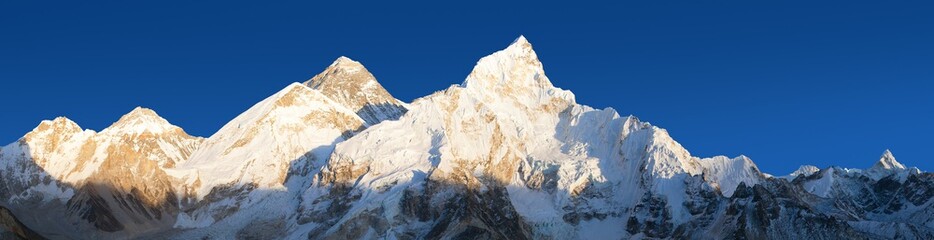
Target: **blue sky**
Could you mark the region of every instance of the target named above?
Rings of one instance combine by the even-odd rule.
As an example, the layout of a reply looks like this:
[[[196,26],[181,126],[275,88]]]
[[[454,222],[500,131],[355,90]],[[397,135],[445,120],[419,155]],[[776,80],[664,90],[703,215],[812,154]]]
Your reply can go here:
[[[193,135],[208,136],[247,108],[290,83],[305,81],[342,54],[362,62],[391,93],[405,102],[462,81],[479,58],[505,47],[521,33],[532,42],[553,84],[576,93],[578,102],[599,108],[610,107],[668,129],[672,136],[697,156],[746,154],[768,173],[785,174],[803,164],[865,168],[871,166],[888,147],[901,162],[925,170],[934,170],[934,159],[929,152],[934,126],[934,7],[929,1],[697,1],[576,2],[563,4],[519,2],[472,2],[460,4],[423,2],[358,3],[240,2],[69,2],[3,1],[0,5],[0,127],[0,143],[13,142],[43,120],[65,115],[85,128],[101,130],[138,105],[150,108]]]

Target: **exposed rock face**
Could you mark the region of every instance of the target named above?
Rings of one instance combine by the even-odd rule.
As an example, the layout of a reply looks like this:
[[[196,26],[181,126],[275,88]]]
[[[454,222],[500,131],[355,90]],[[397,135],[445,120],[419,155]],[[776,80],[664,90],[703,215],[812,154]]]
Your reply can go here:
[[[0,238],[5,239],[12,239],[19,238],[31,240],[46,239],[40,235],[24,225],[6,208],[0,206]]]
[[[4,162],[4,185],[8,187],[2,191],[14,212],[29,212],[35,214],[22,220],[27,224],[44,224],[51,219],[70,224],[44,229],[39,229],[41,233],[53,236],[66,236],[75,231],[101,231],[87,236],[131,237],[141,233],[170,229],[175,220],[178,203],[172,178],[166,174],[165,170],[188,158],[191,153],[204,139],[189,136],[180,128],[169,123],[150,109],[136,108],[99,134],[89,130],[83,130],[74,122],[62,117],[42,123],[16,143],[6,146],[0,154]]]
[[[744,156],[700,158],[691,155],[667,131],[631,116],[621,116],[613,109],[595,109],[577,103],[572,93],[552,85],[530,43],[522,36],[505,49],[480,59],[464,82],[406,104],[392,97],[359,62],[342,57],[305,84],[293,83],[242,113],[206,140],[189,136],[148,109],[137,108],[100,133],[83,130],[65,117],[43,122],[20,140],[0,149],[0,200],[10,211],[0,211],[0,222],[7,226],[29,226],[48,238],[297,239],[603,239],[608,238],[667,239],[934,239],[934,175],[899,164],[888,150],[869,170],[804,166],[789,176],[775,177],[761,172],[752,160]]]
[[[173,225],[178,211],[178,200],[174,187],[176,180],[166,174],[165,169],[170,168],[187,159],[194,149],[201,143],[203,139],[189,136],[182,129],[170,124],[150,109],[137,108],[100,133],[98,137],[109,144],[102,144],[104,154],[96,172],[86,179],[79,187],[76,196],[69,200],[68,207],[93,223],[99,229],[111,232],[126,230],[126,232],[149,232]]]
[[[403,102],[395,98],[378,83],[375,78],[361,63],[342,56],[337,59],[325,70],[304,83],[307,86],[320,92],[336,102],[356,112],[369,126],[386,120],[395,120],[407,111]]]

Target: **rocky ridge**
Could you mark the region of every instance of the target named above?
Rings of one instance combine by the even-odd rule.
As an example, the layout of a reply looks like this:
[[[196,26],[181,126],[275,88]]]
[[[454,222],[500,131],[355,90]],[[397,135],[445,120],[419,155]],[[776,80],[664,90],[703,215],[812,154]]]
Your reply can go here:
[[[621,116],[612,108],[596,109],[577,103],[572,92],[552,86],[530,42],[521,36],[506,48],[481,59],[463,82],[406,104],[390,95],[360,63],[342,56],[306,83],[293,83],[245,111],[208,138],[191,137],[149,109],[137,108],[100,133],[84,129],[64,117],[42,123],[18,141],[0,149],[0,200],[16,217],[17,222],[48,238],[196,238],[373,239],[567,239],[612,238],[777,239],[934,239],[934,174],[903,166],[887,150],[869,170],[806,166],[782,178],[764,173],[746,156],[701,158],[693,156],[664,130],[632,116]]]

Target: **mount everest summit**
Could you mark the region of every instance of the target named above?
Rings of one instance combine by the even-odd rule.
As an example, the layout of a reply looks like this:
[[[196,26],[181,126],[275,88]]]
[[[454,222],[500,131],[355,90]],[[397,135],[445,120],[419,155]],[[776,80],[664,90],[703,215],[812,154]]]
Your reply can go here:
[[[20,139],[0,149],[0,237],[64,239],[669,239],[934,239],[934,174],[901,165],[888,150],[868,169],[804,166],[789,175],[775,176],[761,172],[752,160],[744,156],[702,158],[694,157],[661,128],[609,108],[599,110],[577,103],[572,92],[552,86],[531,44],[522,36],[506,48],[479,60],[464,82],[407,103],[393,98],[360,63],[343,56],[307,82],[291,84],[246,110],[208,138],[191,136],[149,109],[138,107],[101,132],[84,129],[65,117],[44,121]]]

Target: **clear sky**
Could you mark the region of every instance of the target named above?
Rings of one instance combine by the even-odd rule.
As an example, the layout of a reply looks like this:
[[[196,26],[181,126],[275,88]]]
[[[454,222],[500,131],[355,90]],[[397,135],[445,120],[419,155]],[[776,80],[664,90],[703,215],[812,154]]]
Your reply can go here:
[[[575,1],[559,4],[468,1],[464,4],[327,1],[286,2],[282,1],[220,2],[190,1],[115,1],[99,2],[0,1],[0,142],[12,143],[43,120],[65,115],[85,128],[101,130],[138,105],[151,108],[192,134],[207,137],[242,111],[292,82],[305,81],[342,54],[362,62],[392,94],[406,102],[463,81],[478,59],[504,47],[522,33],[531,41],[554,85],[574,92],[579,102],[598,108],[611,107],[664,128],[697,157],[749,155],[765,172],[784,175],[803,164],[868,168],[888,147],[903,164],[934,171],[934,156],[930,155],[934,125],[934,4],[930,1],[640,1],[607,3]]]

